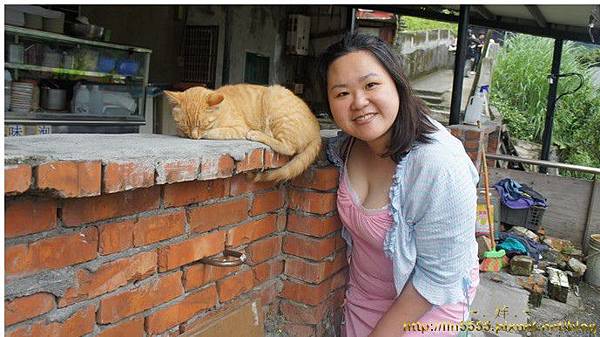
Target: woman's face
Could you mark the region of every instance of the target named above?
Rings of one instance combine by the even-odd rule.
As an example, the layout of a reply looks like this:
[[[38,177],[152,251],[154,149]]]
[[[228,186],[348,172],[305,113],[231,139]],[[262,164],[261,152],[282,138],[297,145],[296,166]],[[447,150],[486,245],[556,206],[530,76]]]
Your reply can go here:
[[[396,86],[392,78],[384,67],[374,55],[367,51],[355,51],[347,54],[337,59],[329,66],[327,76],[327,86],[329,106],[336,124],[346,133],[368,143],[375,142],[386,146],[390,138],[388,133],[398,113],[399,107],[399,98]]]

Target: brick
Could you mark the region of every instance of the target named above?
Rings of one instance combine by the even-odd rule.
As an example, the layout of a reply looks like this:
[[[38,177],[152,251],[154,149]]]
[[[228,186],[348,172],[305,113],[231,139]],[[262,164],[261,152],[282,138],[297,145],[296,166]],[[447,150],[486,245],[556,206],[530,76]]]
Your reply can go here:
[[[150,187],[154,185],[154,167],[151,163],[135,162],[110,162],[103,167],[103,193],[112,193],[141,188]]]
[[[340,236],[342,235],[336,235],[335,238],[335,249],[336,251],[342,248],[346,247],[346,243],[344,239]]]
[[[254,287],[254,275],[252,270],[246,270],[246,271],[238,273],[232,276],[217,281],[217,289],[219,296],[220,302],[226,302],[236,297],[241,294],[246,292],[250,290]]]
[[[265,150],[264,153],[264,167],[267,168],[277,168],[282,166],[288,163],[290,159],[290,157],[274,152],[271,150]]]
[[[285,274],[309,283],[320,283],[347,265],[347,259],[341,250],[335,257],[335,259],[331,261],[312,262],[302,259],[291,257],[286,258],[285,270]]]
[[[65,198],[74,197],[94,196],[101,194],[101,161],[87,161],[83,162],[71,161],[58,161],[39,165],[34,171],[36,184],[37,189],[44,190],[49,189],[54,191],[61,197]]]
[[[336,249],[336,245],[335,236],[322,239],[318,239],[297,235],[289,235],[283,238],[283,246],[282,248],[285,253],[314,260],[320,260],[332,254]]]
[[[281,326],[282,330],[290,336],[299,337],[317,337],[314,325],[297,324],[293,323],[285,323]]]
[[[331,279],[331,289],[336,289],[343,288],[346,286],[348,277],[348,269],[346,268],[335,274]]]
[[[462,139],[464,136],[463,130],[451,127],[449,130],[451,134],[455,137],[459,139]]]
[[[326,301],[316,306],[314,306],[298,303],[282,300],[280,306],[281,312],[286,321],[302,324],[319,324],[331,309],[331,305],[330,301]]]
[[[283,288],[280,297],[302,303],[312,305],[317,305],[326,299],[331,289],[332,279],[329,279],[317,285],[313,285],[289,279],[283,281]]]
[[[96,228],[92,227],[81,231],[80,233],[73,233],[50,238],[42,239],[29,244],[20,244],[6,247],[5,254],[5,267],[6,274],[10,276],[30,274],[44,270],[53,269],[57,269],[91,260],[97,257],[98,233]]]
[[[277,229],[276,223],[277,215],[271,215],[270,216],[238,226],[227,231],[227,238],[226,245],[234,247],[251,242],[275,232]]]
[[[94,305],[89,305],[76,312],[65,320],[61,322],[50,322],[42,321],[17,329],[6,334],[7,337],[28,337],[51,336],[63,336],[76,337],[85,335],[93,331],[95,323],[95,312]]]
[[[99,254],[106,255],[125,250],[134,247],[138,247],[178,236],[183,234],[185,230],[185,215],[184,211],[180,211],[172,213],[143,217],[135,219],[106,224],[99,226]]]
[[[326,214],[335,210],[336,208],[336,193],[328,193],[304,191],[290,190],[289,193],[289,201],[288,208],[299,210],[310,213],[322,214]]]
[[[284,231],[286,227],[287,218],[285,215],[287,212],[287,208],[282,211],[284,212],[279,212],[276,221],[277,231]]]
[[[336,189],[338,185],[339,179],[339,170],[334,167],[327,167],[325,168],[313,168],[304,172],[302,175],[292,180],[292,185],[297,187],[313,189],[321,191],[326,191]]]
[[[246,249],[246,253],[248,258],[247,263],[251,265],[257,264],[272,258],[281,254],[281,250],[282,242],[281,236],[274,236],[270,237],[256,241],[248,246]]]
[[[146,322],[146,330],[148,333],[155,334],[160,333],[170,328],[188,320],[198,313],[216,305],[217,301],[217,294],[215,286],[212,286],[191,294],[189,294],[180,302],[161,310],[155,312],[147,317]]]
[[[184,268],[183,280],[183,284],[186,291],[197,288],[214,281],[221,279],[230,274],[239,270],[241,266],[223,267],[219,267],[201,263],[200,263]]]
[[[46,231],[56,227],[57,215],[57,204],[56,200],[50,199],[30,199],[10,200],[6,200],[5,213],[5,237],[9,238]]]
[[[140,217],[133,224],[133,243],[135,247],[139,247],[171,238],[184,234],[185,230],[185,212],[183,210],[168,214],[161,214],[156,216]]]
[[[47,293],[37,293],[29,296],[21,297],[5,302],[5,312],[4,321],[6,326],[27,320],[53,310],[55,306],[54,295]]]
[[[277,278],[272,280],[262,285],[260,291],[259,289],[255,296],[259,298],[262,305],[267,305],[278,301],[278,296],[280,292],[281,287],[280,286],[280,282]]]
[[[230,195],[235,196],[246,193],[259,191],[264,190],[272,189],[278,185],[274,182],[254,182],[250,180],[243,174],[239,174],[231,178]]]
[[[480,145],[479,141],[475,140],[468,140],[463,143],[463,144],[466,151],[471,151],[471,152],[480,150],[479,149]]]
[[[144,317],[139,317],[133,319],[127,320],[114,325],[112,325],[98,333],[97,337],[120,337],[124,336],[131,337],[144,337],[145,334],[144,329]]]
[[[99,226],[99,254],[103,255],[107,255],[125,250],[133,247],[134,220],[127,220],[114,223],[106,224]]]
[[[75,226],[86,223],[139,213],[158,208],[160,200],[160,185],[148,188],[103,195],[92,198],[82,198],[65,200],[62,211],[62,220],[66,226]]]
[[[225,196],[229,193],[229,179],[215,179],[217,180],[201,181],[195,181],[164,185],[164,191],[163,200],[165,207],[174,207],[197,203],[213,199],[223,198]]]
[[[236,172],[238,173],[263,168],[264,163],[263,162],[263,149],[254,149],[249,153],[247,153],[243,160],[236,163]]]
[[[255,284],[259,284],[282,274],[284,266],[283,260],[270,260],[270,261],[259,264],[253,267],[252,270],[254,274]]]
[[[316,237],[324,237],[342,228],[341,222],[338,215],[334,215],[322,217],[310,216],[306,216],[298,214],[289,214],[287,218],[287,230],[293,232]]]
[[[181,282],[181,272],[175,272],[148,282],[134,289],[119,294],[104,298],[100,302],[97,318],[98,323],[103,324],[112,323],[159,305],[169,301],[183,294],[184,291]]]
[[[32,181],[32,169],[30,165],[21,164],[23,165],[6,166],[4,173],[4,184],[5,194],[17,194],[22,193],[26,191],[30,188]]]
[[[207,205],[189,209],[189,219],[190,229],[194,232],[204,232],[223,226],[240,222],[248,218],[248,199],[244,198],[242,199],[221,202],[215,204]]]
[[[156,184],[170,184],[180,182],[197,180],[200,170],[200,159],[186,159],[184,160],[177,160],[166,162],[158,162],[156,169]]]
[[[231,156],[227,155],[222,155],[218,158],[203,158],[201,163],[200,176],[202,180],[205,180],[219,178],[228,178],[232,176],[235,165],[234,160]]]
[[[83,269],[76,271],[75,282],[76,286],[68,289],[58,303],[59,307],[64,307],[79,301],[96,297],[114,290],[131,282],[141,280],[155,273],[157,269],[157,255],[155,251],[145,252],[129,257],[116,260],[102,265],[99,269],[93,272]]]
[[[480,141],[482,137],[483,133],[479,131],[469,130],[465,130],[464,133],[464,139],[468,141],[469,140],[476,140]]]
[[[159,271],[161,272],[175,268],[201,259],[208,256],[215,255],[222,252],[224,250],[225,232],[214,232],[212,233],[200,236],[175,244],[164,247],[158,248],[158,261]]]
[[[283,192],[277,190],[263,193],[259,193],[255,194],[251,209],[249,214],[253,216],[269,212],[273,212],[283,207],[285,201]]]

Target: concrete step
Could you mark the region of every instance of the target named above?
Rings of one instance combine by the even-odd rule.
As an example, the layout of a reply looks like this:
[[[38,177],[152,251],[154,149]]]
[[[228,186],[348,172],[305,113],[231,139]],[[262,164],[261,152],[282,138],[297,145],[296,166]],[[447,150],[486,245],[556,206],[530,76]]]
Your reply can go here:
[[[442,103],[443,102],[443,98],[440,96],[419,95],[418,95],[417,95],[427,103],[438,104],[438,105]]]
[[[440,123],[445,126],[447,126],[449,122],[449,112],[447,111],[431,109],[431,113],[430,116],[434,119]]]
[[[427,105],[430,109],[435,110],[443,111],[447,111],[449,114],[450,108],[451,107],[442,105],[435,104],[431,104],[426,102]]]
[[[429,96],[441,96],[445,93],[443,92],[438,91],[423,89],[419,89],[413,88],[413,92],[417,95],[422,96],[420,95]]]

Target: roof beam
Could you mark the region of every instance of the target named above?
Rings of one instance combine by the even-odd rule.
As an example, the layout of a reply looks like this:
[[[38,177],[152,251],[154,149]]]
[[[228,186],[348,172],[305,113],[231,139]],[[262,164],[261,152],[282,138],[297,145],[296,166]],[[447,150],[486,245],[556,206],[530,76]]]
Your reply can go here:
[[[537,23],[541,28],[545,28],[549,25],[548,24],[544,16],[537,5],[525,5],[525,6],[529,12],[533,17]]]
[[[496,21],[497,19],[496,15],[495,15],[488,10],[484,5],[480,5],[476,6],[473,6],[473,10],[480,14],[482,16],[487,20]]]

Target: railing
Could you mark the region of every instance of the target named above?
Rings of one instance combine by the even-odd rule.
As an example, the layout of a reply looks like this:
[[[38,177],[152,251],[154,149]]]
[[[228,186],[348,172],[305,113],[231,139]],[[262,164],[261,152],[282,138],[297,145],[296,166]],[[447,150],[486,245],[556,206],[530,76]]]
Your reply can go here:
[[[491,159],[509,161],[520,162],[522,163],[536,165],[549,167],[565,169],[587,173],[590,173],[595,175],[600,175],[600,169],[596,168],[589,167],[569,164],[561,163],[550,161],[530,159],[516,157],[512,156],[493,154],[486,154],[486,158]]]

